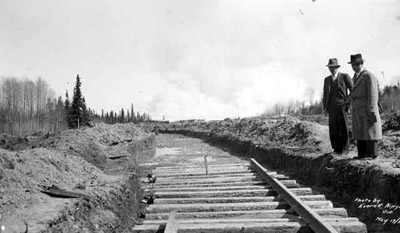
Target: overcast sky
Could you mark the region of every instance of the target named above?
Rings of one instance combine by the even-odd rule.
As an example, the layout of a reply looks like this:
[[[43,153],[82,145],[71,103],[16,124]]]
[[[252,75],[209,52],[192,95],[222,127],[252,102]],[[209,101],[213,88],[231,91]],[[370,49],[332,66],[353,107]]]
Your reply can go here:
[[[63,95],[67,89],[71,94],[77,73],[82,77],[82,90],[88,106],[98,112],[128,108],[132,102],[137,110],[148,112],[155,119],[161,119],[163,115],[170,120],[197,118],[214,119],[253,116],[261,113],[275,103],[309,99],[308,89],[315,89],[315,99],[319,98],[322,90],[323,78],[329,74],[326,65],[330,57],[337,57],[342,66],[340,71],[354,75],[348,63],[350,54],[362,53],[365,60],[365,66],[375,74],[382,86],[400,81],[400,0],[394,0],[225,0],[64,0],[0,0],[0,77],[36,78],[41,77],[46,80],[58,95]]]

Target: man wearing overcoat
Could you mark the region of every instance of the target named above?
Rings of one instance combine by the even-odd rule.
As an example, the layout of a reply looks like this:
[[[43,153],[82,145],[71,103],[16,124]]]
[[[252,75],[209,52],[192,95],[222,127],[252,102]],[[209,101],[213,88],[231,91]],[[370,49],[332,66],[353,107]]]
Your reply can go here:
[[[352,89],[353,84],[349,75],[345,73],[339,73],[338,70],[340,66],[336,58],[329,59],[327,67],[328,67],[331,74],[324,79],[323,96],[323,104],[324,114],[329,116],[329,132],[331,144],[333,149],[335,153],[341,154],[348,149],[349,140],[349,136],[347,124],[348,97],[349,93]]]
[[[378,101],[379,97],[378,82],[374,75],[363,67],[364,61],[361,54],[350,55],[350,63],[355,73],[353,79],[354,86],[351,93],[352,105],[352,125],[353,137],[357,142],[358,158],[376,158],[378,155],[378,140],[382,139],[382,134],[381,119],[379,113]]]

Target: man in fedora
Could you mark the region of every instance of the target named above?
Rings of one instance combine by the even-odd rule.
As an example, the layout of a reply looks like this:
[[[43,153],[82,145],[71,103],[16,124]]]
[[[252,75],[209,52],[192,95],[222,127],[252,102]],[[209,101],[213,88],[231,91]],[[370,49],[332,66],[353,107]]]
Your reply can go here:
[[[382,139],[382,130],[378,104],[379,95],[378,82],[374,75],[363,67],[364,61],[361,54],[350,55],[350,63],[355,73],[353,79],[354,86],[351,94],[352,104],[352,119],[353,137],[357,142],[358,158],[376,158],[378,154],[378,140]]]
[[[335,153],[340,154],[347,151],[349,142],[349,136],[347,124],[348,97],[349,93],[352,89],[353,84],[349,75],[345,73],[339,73],[338,70],[340,66],[336,58],[330,58],[327,66],[331,74],[324,79],[323,96],[323,105],[324,115],[329,115],[329,132],[331,144],[333,149]]]

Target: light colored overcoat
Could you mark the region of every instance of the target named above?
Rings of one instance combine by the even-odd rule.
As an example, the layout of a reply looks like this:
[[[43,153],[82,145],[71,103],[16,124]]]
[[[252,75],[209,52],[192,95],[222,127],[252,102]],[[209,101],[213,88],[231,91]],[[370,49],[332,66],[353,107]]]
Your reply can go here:
[[[374,75],[370,72],[364,69],[360,74],[358,78],[353,78],[353,88],[351,93],[352,105],[352,124],[353,138],[356,140],[378,140],[382,139],[382,134],[381,119],[379,114],[378,101],[379,97],[378,82]],[[376,118],[376,121],[372,123],[368,121],[368,118]]]

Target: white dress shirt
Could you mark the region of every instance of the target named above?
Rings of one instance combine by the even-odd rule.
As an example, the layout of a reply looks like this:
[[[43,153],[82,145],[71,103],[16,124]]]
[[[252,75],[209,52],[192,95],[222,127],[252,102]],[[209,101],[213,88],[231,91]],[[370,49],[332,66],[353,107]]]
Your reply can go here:
[[[338,76],[338,72],[333,75],[332,73],[333,82],[334,81],[335,81]]]

